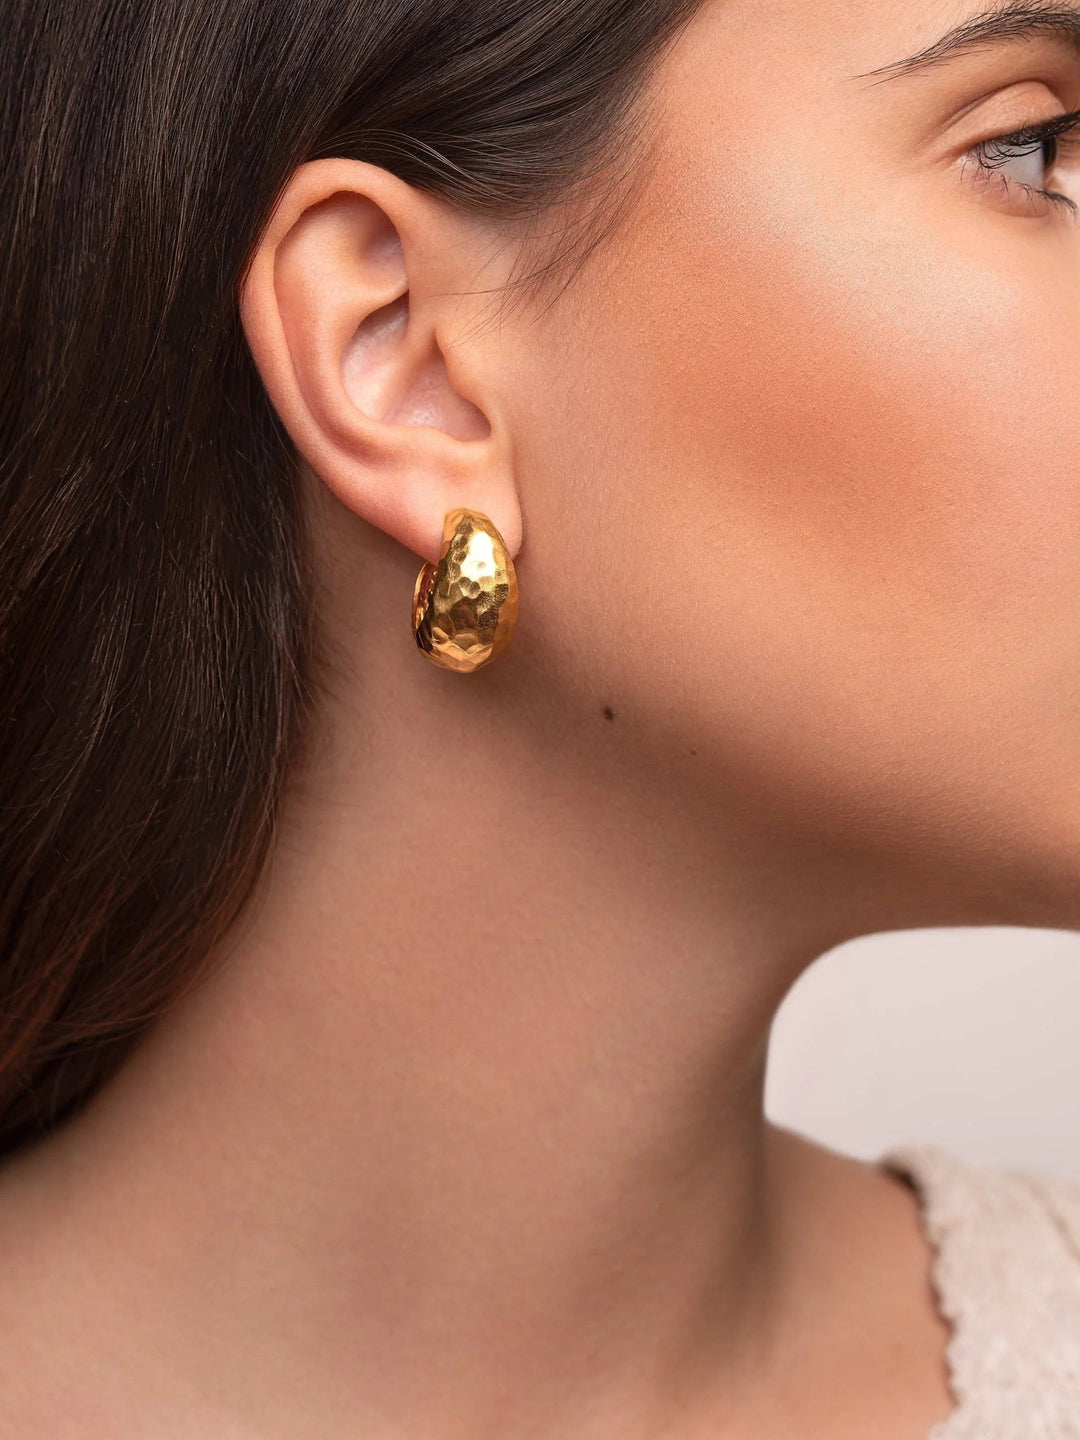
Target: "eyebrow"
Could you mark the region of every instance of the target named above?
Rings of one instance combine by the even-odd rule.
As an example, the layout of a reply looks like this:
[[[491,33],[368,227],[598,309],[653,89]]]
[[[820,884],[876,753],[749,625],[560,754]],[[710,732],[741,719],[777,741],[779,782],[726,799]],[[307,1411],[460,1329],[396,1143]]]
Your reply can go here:
[[[1055,0],[1005,0],[1001,4],[968,18],[927,47],[911,56],[874,69],[852,78],[880,77],[879,82],[921,72],[966,53],[989,46],[1015,40],[1032,40],[1048,36],[1063,39],[1080,55],[1080,5],[1062,4]]]

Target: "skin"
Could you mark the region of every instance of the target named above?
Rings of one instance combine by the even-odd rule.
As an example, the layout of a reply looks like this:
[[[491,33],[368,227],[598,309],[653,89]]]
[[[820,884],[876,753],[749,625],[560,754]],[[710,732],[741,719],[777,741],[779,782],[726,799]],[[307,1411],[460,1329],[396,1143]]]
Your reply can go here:
[[[274,215],[238,301],[252,354],[299,453],[334,664],[306,762],[292,777],[274,858],[214,977],[162,1022],[82,1117],[7,1167],[0,1183],[0,1385],[20,1436],[425,1440],[921,1439],[953,1406],[916,1200],[895,1178],[765,1123],[761,1103],[768,1025],[788,987],[823,950],[861,933],[923,925],[1013,922],[1078,928],[1080,696],[1080,227],[1065,213],[971,167],[974,144],[1080,105],[1080,62],[1061,38],[990,46],[918,75],[874,85],[865,74],[925,46],[974,7],[902,0],[728,0],[704,5],[651,79],[653,161],[619,224],[553,306],[491,309],[525,242],[357,161],[322,160],[299,167]],[[417,655],[407,623],[419,560],[438,558],[444,512],[460,504],[487,512],[517,558],[522,614],[510,650],[474,677],[441,672]],[[1080,191],[1066,159],[1051,188]]]

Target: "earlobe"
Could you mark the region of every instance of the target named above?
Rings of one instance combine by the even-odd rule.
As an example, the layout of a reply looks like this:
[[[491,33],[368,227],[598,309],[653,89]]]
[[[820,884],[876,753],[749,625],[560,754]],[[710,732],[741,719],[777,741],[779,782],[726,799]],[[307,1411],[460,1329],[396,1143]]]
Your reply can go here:
[[[521,544],[521,513],[512,471],[509,438],[497,419],[499,409],[492,382],[500,367],[483,347],[453,347],[454,324],[468,320],[462,293],[478,267],[467,243],[470,234],[449,209],[385,171],[358,161],[330,159],[299,166],[266,227],[238,297],[245,334],[267,391],[300,454],[344,504],[430,562],[439,559],[446,513],[463,506],[488,514],[513,556]]]

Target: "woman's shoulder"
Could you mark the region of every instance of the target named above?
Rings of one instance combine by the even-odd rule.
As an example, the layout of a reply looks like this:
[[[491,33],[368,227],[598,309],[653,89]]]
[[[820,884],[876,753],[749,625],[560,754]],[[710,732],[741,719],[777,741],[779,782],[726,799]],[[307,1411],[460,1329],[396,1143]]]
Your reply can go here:
[[[933,1280],[940,1308],[952,1331],[948,1359],[958,1409],[930,1440],[1080,1440],[1080,1184],[1045,1172],[976,1164],[935,1145],[908,1145],[887,1151],[879,1163],[911,1184],[919,1197],[924,1227],[933,1252]]]

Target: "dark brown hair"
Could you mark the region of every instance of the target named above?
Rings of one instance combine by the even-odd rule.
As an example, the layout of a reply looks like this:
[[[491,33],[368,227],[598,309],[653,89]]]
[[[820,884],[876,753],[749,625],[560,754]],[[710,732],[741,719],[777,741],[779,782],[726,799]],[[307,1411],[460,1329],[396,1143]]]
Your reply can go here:
[[[518,220],[548,214],[626,148],[647,68],[701,0],[107,0],[6,0],[0,64],[0,745],[0,1155],[56,1127],[113,1073],[146,1025],[183,991],[242,908],[267,854],[284,777],[296,757],[316,690],[318,646],[307,547],[290,443],[264,392],[240,328],[236,292],[265,220],[293,169],[307,159],[343,155],[373,162],[465,209]],[[564,253],[584,255],[599,236],[586,230]]]

